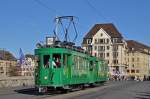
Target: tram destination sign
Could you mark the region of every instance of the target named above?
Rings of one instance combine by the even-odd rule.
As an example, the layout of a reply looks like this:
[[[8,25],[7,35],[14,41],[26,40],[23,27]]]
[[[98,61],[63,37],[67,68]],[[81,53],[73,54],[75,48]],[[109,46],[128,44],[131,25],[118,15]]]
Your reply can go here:
[[[55,41],[55,37],[46,37],[46,45],[53,45]]]

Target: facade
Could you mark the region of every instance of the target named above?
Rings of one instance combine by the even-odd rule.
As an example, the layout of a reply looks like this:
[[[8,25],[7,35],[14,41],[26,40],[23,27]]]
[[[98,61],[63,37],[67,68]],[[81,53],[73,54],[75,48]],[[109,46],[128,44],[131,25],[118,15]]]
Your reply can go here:
[[[34,58],[35,60],[34,55],[27,54],[25,57],[25,60],[23,64],[19,64],[19,61],[18,63],[19,67],[18,65],[18,75],[23,76],[34,76],[34,70],[35,62]]]
[[[127,61],[128,65],[127,72],[128,76],[139,77],[141,80],[145,77],[143,76],[148,77],[149,75],[149,62],[150,52],[149,54],[150,49],[149,47],[136,41],[130,40],[127,41],[128,49],[128,56],[127,54],[128,63]]]
[[[17,65],[17,61],[15,57],[9,52],[4,50],[0,50],[0,78],[3,77],[12,76],[16,75],[13,73],[15,73],[15,69]]]
[[[105,59],[108,63],[109,68],[109,72],[112,76],[113,75],[117,72],[121,75],[125,75],[126,73],[126,63],[125,59],[127,51],[127,45],[123,38],[121,34],[116,28],[113,24],[96,24],[87,34],[84,38],[83,41],[82,45],[83,49],[84,49],[89,52],[94,56]]]

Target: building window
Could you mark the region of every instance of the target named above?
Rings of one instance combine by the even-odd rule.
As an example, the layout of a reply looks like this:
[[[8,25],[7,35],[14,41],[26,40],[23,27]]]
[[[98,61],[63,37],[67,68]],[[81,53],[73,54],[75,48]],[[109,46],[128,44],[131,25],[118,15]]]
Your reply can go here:
[[[105,53],[99,53],[99,57],[101,58],[105,58]]]
[[[3,67],[0,67],[0,70],[3,70]]]
[[[98,46],[98,51],[105,51],[105,46]]]
[[[118,46],[113,46],[113,51],[118,51]]]
[[[102,38],[103,34],[103,33],[101,33],[100,35]]]
[[[103,58],[103,53],[100,53],[100,57]]]
[[[132,58],[132,62],[134,62],[134,58]]]
[[[107,53],[107,57],[109,57],[109,53]]]
[[[121,39],[117,38],[113,38],[113,43],[121,43]]]
[[[103,44],[104,43],[104,39],[100,39],[100,44]]]
[[[113,52],[113,58],[117,58],[118,56],[118,52]]]
[[[95,44],[97,44],[97,39],[95,39]]]
[[[114,65],[115,64],[118,64],[118,60],[113,60]]]
[[[107,43],[109,43],[109,39],[107,39]]]
[[[127,73],[131,72],[129,71],[131,70],[127,70]]]
[[[109,46],[107,46],[107,50],[109,50]]]
[[[95,46],[95,50],[97,50],[97,46]]]
[[[134,64],[132,64],[133,69],[134,68]]]
[[[97,53],[95,53],[95,57],[97,57]]]
[[[136,70],[136,73],[139,73],[139,70]]]
[[[87,39],[87,44],[91,44],[91,39]]]
[[[133,69],[132,68],[131,73],[135,73],[135,70]]]
[[[100,46],[100,50],[103,51],[105,51],[105,46]]]
[[[109,65],[109,60],[107,62]]]

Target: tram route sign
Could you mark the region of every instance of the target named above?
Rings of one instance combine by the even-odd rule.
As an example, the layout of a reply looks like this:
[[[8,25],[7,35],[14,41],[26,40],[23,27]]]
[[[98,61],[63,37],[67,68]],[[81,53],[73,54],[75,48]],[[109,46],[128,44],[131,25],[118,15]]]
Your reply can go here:
[[[46,37],[46,45],[53,45],[55,41],[55,37]]]

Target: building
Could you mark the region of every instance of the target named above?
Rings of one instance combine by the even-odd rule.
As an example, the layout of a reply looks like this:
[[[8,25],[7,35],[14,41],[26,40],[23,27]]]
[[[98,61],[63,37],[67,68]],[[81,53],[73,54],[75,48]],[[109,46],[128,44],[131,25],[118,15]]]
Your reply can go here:
[[[86,35],[83,39],[83,41],[82,45],[83,49],[84,49],[89,52],[94,56],[96,56],[104,59],[108,62],[109,70],[110,74],[113,75],[117,72],[120,74],[125,75],[126,73],[126,63],[125,59],[127,51],[127,45],[121,34],[116,28],[113,24],[109,23],[107,24],[95,24],[92,28]]]
[[[149,76],[149,66],[150,54],[149,50],[150,52],[150,47],[147,46],[143,44],[133,40],[127,40],[128,52],[126,53],[128,53],[127,57],[128,61],[128,65],[127,72],[128,76],[139,77],[141,79],[145,78],[144,77],[144,76],[147,77]]]
[[[0,78],[3,77],[11,76],[15,76],[16,74],[15,73],[17,62],[16,58],[13,56],[13,54],[8,51],[7,51],[3,49],[1,50],[0,51]]]
[[[35,63],[35,59],[34,55],[28,54],[25,55],[25,60],[23,64],[19,64],[19,61],[18,64],[18,75],[23,76],[34,76],[34,69]]]

